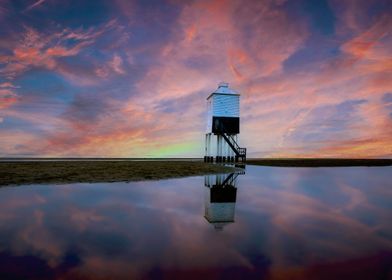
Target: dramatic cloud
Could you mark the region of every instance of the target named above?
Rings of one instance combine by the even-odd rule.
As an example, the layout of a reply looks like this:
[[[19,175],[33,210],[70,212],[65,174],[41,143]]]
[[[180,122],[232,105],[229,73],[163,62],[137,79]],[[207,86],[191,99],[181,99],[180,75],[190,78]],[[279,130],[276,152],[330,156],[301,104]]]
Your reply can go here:
[[[392,35],[390,31],[392,21],[390,1],[325,1],[311,5],[301,1],[242,1],[234,0],[200,1],[169,1],[154,5],[147,4],[142,1],[124,1],[87,3],[75,5],[40,0],[31,2],[22,6],[7,1],[0,3],[0,20],[3,27],[0,48],[0,129],[1,142],[0,155],[77,156],[201,156],[205,123],[205,99],[216,87],[218,82],[227,81],[241,93],[241,141],[248,149],[250,157],[275,156],[392,157],[392,126],[390,93],[392,89]]]

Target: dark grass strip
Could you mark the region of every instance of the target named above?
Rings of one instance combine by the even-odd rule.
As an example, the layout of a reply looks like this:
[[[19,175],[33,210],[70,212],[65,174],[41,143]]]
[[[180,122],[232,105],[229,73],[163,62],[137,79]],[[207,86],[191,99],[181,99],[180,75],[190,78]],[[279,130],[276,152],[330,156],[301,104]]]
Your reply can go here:
[[[0,163],[0,186],[9,185],[34,184],[59,184],[83,182],[122,182],[146,180],[154,180],[210,174],[234,172],[234,168],[220,165],[211,164],[195,161],[50,161],[6,162],[4,161]]]

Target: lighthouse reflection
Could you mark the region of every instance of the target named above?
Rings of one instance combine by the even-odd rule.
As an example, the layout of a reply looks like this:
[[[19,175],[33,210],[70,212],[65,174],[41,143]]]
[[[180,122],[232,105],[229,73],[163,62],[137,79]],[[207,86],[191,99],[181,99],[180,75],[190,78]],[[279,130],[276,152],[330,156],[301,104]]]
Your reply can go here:
[[[244,170],[229,174],[209,175],[205,175],[205,212],[204,216],[208,222],[212,224],[217,231],[223,230],[224,226],[235,221],[235,207],[237,195],[237,190],[238,184],[237,179],[239,175],[245,174]]]

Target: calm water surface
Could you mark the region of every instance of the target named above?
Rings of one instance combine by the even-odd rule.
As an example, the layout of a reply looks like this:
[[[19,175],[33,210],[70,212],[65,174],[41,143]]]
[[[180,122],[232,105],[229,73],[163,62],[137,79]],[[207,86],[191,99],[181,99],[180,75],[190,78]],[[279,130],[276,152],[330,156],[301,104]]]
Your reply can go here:
[[[365,279],[392,279],[392,167],[312,168],[286,168],[247,166],[245,174],[197,177],[149,182],[19,186],[0,188],[0,279]]]

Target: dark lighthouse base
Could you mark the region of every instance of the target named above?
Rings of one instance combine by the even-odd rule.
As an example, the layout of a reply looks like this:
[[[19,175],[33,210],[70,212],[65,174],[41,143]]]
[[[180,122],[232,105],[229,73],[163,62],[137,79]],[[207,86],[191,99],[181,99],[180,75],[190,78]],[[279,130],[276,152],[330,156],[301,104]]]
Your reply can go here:
[[[225,162],[240,162],[238,161],[244,162],[246,161],[246,157],[240,156],[216,156],[215,158],[212,156],[204,156],[204,162],[209,162],[213,163],[214,162],[218,163]]]

